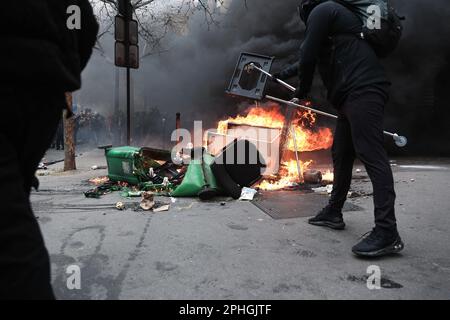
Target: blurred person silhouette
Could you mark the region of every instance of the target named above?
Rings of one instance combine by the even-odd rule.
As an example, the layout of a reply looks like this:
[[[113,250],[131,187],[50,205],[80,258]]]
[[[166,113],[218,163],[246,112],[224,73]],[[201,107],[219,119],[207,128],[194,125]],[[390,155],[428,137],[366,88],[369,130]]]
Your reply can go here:
[[[0,13],[0,104],[0,268],[0,299],[55,299],[51,284],[49,257],[40,228],[31,208],[30,199],[31,188],[38,185],[35,172],[40,161],[51,143],[62,115],[63,108],[67,108],[64,92],[73,92],[81,87],[81,72],[86,66],[97,38],[98,24],[88,0],[23,0],[23,1],[4,1]],[[73,15],[67,13],[70,5],[76,5],[80,10],[80,28],[69,28],[67,22]]]

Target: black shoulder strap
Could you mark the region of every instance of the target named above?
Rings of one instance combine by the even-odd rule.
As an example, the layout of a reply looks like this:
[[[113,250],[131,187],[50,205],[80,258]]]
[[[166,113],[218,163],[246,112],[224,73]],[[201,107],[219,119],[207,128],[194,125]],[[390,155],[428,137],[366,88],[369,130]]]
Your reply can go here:
[[[360,18],[356,11],[355,12],[355,7],[343,0],[331,0],[334,2],[340,4],[349,10],[355,15],[358,20],[360,20]],[[364,34],[362,28],[360,33],[345,33],[334,35],[336,36],[343,35],[347,35],[355,36],[360,39],[364,39]]]
[[[347,2],[342,0],[332,0],[332,1],[337,3],[340,4],[348,9],[353,12],[355,12],[355,8]]]
[[[358,20],[360,20],[360,16],[359,16],[357,11],[355,7],[349,3],[343,0],[331,0],[334,2],[340,4],[355,14],[356,18],[357,16]]]

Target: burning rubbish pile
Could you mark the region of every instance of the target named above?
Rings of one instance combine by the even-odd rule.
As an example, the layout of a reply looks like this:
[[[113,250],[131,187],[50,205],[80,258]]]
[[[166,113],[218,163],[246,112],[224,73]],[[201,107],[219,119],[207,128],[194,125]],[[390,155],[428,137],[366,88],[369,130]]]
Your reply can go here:
[[[292,159],[294,149],[292,134],[288,135],[286,143],[288,151],[279,156],[281,134],[285,121],[278,105],[273,104],[268,107],[255,106],[248,109],[246,115],[228,119],[220,122],[216,133],[208,133],[209,140],[206,148],[183,149],[179,164],[174,164],[169,151],[146,148],[124,147],[105,149],[108,166],[108,177],[102,177],[91,180],[97,187],[86,192],[86,197],[97,198],[104,194],[119,190],[124,197],[141,197],[145,191],[150,191],[156,194],[176,197],[197,196],[204,201],[219,195],[229,195],[236,199],[240,197],[243,188],[253,187],[265,190],[276,190],[298,186],[300,182],[309,182],[317,186],[324,180],[332,180],[332,175],[329,171],[324,174],[316,170],[311,170],[312,160],[301,162],[301,168],[303,181],[298,180],[296,161]],[[312,113],[298,111],[294,117],[293,128],[300,146],[297,151],[311,151],[330,148],[332,141],[332,132],[327,128],[315,128],[315,118]],[[217,150],[219,137],[229,138],[232,133],[230,143],[225,143]],[[272,135],[272,139],[261,140],[261,133]],[[249,137],[250,129],[258,128],[253,138]],[[282,161],[280,167],[276,165],[280,157]],[[252,153],[257,161],[250,161]],[[240,156],[244,158],[244,162],[237,161]]]
[[[248,108],[244,115],[240,115],[219,122],[217,132],[209,132],[209,143],[214,144],[217,140],[217,136],[225,136],[229,135],[233,138],[252,138],[259,147],[266,142],[272,144],[270,152],[261,151],[268,148],[258,148],[263,154],[267,164],[272,170],[267,170],[262,181],[258,183],[257,187],[264,190],[276,190],[291,187],[300,182],[311,182],[315,180],[332,181],[334,177],[330,169],[320,174],[322,179],[317,179],[317,172],[315,179],[307,179],[315,176],[311,170],[314,164],[313,160],[299,161],[302,174],[302,181],[300,181],[294,152],[307,152],[328,149],[332,146],[333,136],[331,130],[326,127],[318,127],[316,123],[316,116],[310,111],[296,110],[291,125],[293,130],[287,133],[284,143],[287,152],[283,152],[283,140],[282,133],[284,126],[289,126],[278,104],[272,103],[264,106],[255,105]],[[274,168],[273,163],[279,163],[278,170]],[[254,129],[249,137],[249,128]],[[272,130],[268,136],[266,130]]]
[[[176,197],[198,197],[203,200],[209,200],[216,196],[230,196],[235,199],[253,198],[254,192],[249,192],[249,188],[269,190],[291,189],[320,187],[333,180],[333,175],[330,170],[322,171],[314,169],[314,160],[301,160],[297,163],[296,152],[309,152],[328,149],[332,146],[333,135],[329,128],[317,126],[315,115],[310,111],[296,110],[291,121],[286,120],[279,105],[274,103],[262,106],[256,105],[247,109],[244,115],[239,115],[219,122],[217,130],[207,131],[205,135],[206,139],[204,147],[182,148],[174,160],[170,151],[148,148],[124,147],[112,148],[106,146],[105,151],[108,167],[108,177],[101,177],[91,180],[97,187],[86,192],[86,197],[97,198],[112,191],[120,191],[123,197],[136,197],[143,196],[148,192],[157,195]],[[285,127],[291,127],[291,131],[286,132]]]
[[[292,124],[294,128],[298,143],[296,148],[299,152],[320,150],[321,149],[327,149],[331,147],[333,140],[333,136],[331,130],[325,127],[316,127],[316,116],[310,111],[305,111],[298,109]],[[247,125],[257,127],[272,128],[282,130],[285,123],[285,117],[281,111],[281,107],[275,103],[270,103],[263,106],[256,105],[248,108],[244,116],[240,115],[234,118],[230,118],[218,123],[218,133],[226,134],[229,124],[242,125]],[[288,150],[295,151],[292,133],[288,138]]]

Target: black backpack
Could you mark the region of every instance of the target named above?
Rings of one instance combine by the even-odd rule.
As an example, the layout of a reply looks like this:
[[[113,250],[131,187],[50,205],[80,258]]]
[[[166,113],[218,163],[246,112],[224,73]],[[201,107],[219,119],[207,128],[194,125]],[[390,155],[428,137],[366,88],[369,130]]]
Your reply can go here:
[[[358,36],[366,40],[372,47],[379,58],[384,58],[390,55],[397,47],[401,38],[403,30],[402,22],[405,18],[398,15],[393,6],[390,5],[389,0],[334,0],[334,1],[343,5],[356,14],[363,23],[362,33]],[[381,5],[381,28],[368,28],[365,22],[369,20],[370,14],[368,11],[370,5]]]

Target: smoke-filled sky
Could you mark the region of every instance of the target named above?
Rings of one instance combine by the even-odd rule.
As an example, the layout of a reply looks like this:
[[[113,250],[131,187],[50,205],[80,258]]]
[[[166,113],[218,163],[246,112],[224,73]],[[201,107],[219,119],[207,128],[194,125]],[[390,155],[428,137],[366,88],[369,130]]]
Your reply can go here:
[[[296,10],[298,0],[246,0],[246,7],[243,0],[235,0],[230,3],[227,13],[217,18],[220,22],[219,26],[207,26],[200,12],[190,20],[187,33],[183,35],[168,35],[162,47],[168,51],[144,59],[139,70],[133,72],[134,83],[135,109],[141,109],[156,106],[171,120],[176,112],[181,112],[183,124],[189,127],[189,123],[194,120],[204,120],[209,126],[225,115],[232,115],[237,111],[240,101],[226,97],[224,93],[230,79],[240,52],[252,52],[277,57],[276,70],[286,63],[295,60],[302,38],[303,27]],[[406,16],[404,36],[399,49],[383,62],[393,83],[391,101],[387,110],[386,129],[408,135],[411,145],[401,152],[415,154],[450,154],[450,130],[447,123],[450,118],[450,82],[446,74],[450,69],[450,7],[446,0],[392,0],[400,15]],[[96,53],[83,75],[84,87],[78,95],[82,105],[91,107],[105,113],[112,113],[114,103],[114,67]],[[322,103],[325,93],[317,76],[314,95]],[[112,56],[112,38],[107,36],[104,40],[109,55]]]

